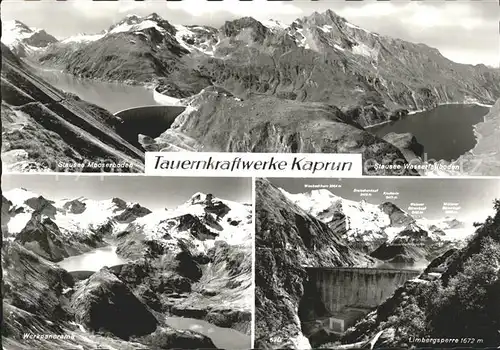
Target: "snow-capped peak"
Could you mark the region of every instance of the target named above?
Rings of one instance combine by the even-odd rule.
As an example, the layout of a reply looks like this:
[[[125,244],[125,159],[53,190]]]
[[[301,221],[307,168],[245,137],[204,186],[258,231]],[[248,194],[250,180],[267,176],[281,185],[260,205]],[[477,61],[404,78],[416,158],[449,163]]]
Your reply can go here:
[[[277,20],[272,19],[268,19],[268,20],[261,21],[262,24],[268,28],[273,30],[274,29],[281,29],[283,30],[289,27],[289,26]]]
[[[220,41],[217,31],[210,27],[194,26],[174,25],[175,31],[175,39],[183,48],[189,51],[198,51],[210,56],[214,56],[215,50]]]
[[[355,201],[342,198],[325,189],[314,190],[305,193],[291,194],[284,190],[280,189],[289,200],[307,212],[325,223],[337,227],[339,222],[345,222],[346,239],[367,241],[377,239],[394,240],[400,234],[411,232],[420,232],[427,231],[429,238],[436,241],[449,241],[462,240],[475,231],[471,223],[465,223],[453,218],[446,218],[433,220],[421,219],[416,220],[409,214],[391,202],[386,202],[380,205],[371,204],[365,200]]]
[[[155,21],[149,20],[144,20],[146,21],[142,21],[139,23],[125,24],[121,24],[114,27],[110,31],[111,34],[125,32],[132,32],[139,31],[150,28],[154,28],[160,32],[164,32],[164,29],[158,26],[158,25]]]
[[[199,204],[204,203],[207,198],[207,194],[200,192],[196,192],[198,193],[193,194],[190,199],[185,203],[187,204]],[[212,194],[210,198],[213,198]]]
[[[2,21],[2,33],[1,40],[5,45],[10,46],[16,42],[30,37],[38,30],[29,27],[23,23],[17,20],[11,20],[7,21]]]
[[[369,203],[364,200],[358,201],[348,200],[334,194],[330,191],[326,189],[313,190],[309,192],[296,194],[290,194],[281,189],[285,196],[305,211],[327,224],[332,224],[336,226],[338,220],[345,222],[346,235],[346,239],[354,241],[369,241],[379,239],[392,239],[404,228],[398,227],[391,227],[391,218],[379,206]]]
[[[31,219],[41,220],[46,217],[57,226],[58,234],[67,238],[92,236],[97,232],[114,236],[126,231],[139,233],[151,239],[155,239],[173,249],[177,249],[179,240],[187,241],[198,250],[204,252],[214,246],[216,240],[221,240],[233,245],[251,244],[253,228],[251,206],[214,197],[213,195],[200,192],[196,193],[187,201],[174,209],[163,209],[152,211],[134,202],[127,202],[118,198],[99,200],[82,197],[52,201],[42,198],[38,195],[25,189],[16,188],[4,193],[5,198],[13,203],[12,211],[9,207],[6,239],[14,239],[26,226]],[[32,216],[38,210],[40,215]],[[33,198],[37,200],[26,201]]]
[[[453,218],[446,217],[443,219],[429,219],[423,218],[417,220],[417,223],[432,234],[441,236],[441,239],[453,241],[458,240],[462,240],[474,233],[476,229],[475,228],[473,222],[466,222]]]
[[[2,21],[2,32],[1,41],[15,54],[20,57],[25,57],[27,53],[36,51],[48,46],[49,44],[57,42],[57,39],[43,30],[30,27],[21,22],[16,20],[10,21]]]
[[[15,188],[8,191],[3,192],[3,196],[13,203],[12,204],[16,206],[20,206],[24,204],[25,201],[31,198],[35,198],[39,197],[39,195],[24,188]]]
[[[96,34],[88,34],[82,33],[72,36],[68,37],[61,41],[63,43],[83,43],[96,41],[102,38],[106,35],[105,31],[104,33]]]
[[[153,13],[149,15],[144,17],[136,15],[127,15],[124,19],[113,25],[109,28],[108,33],[113,34],[125,32],[138,32],[147,29],[154,28],[159,32],[163,34],[168,33],[166,28],[170,26],[167,21],[163,20],[157,13]]]

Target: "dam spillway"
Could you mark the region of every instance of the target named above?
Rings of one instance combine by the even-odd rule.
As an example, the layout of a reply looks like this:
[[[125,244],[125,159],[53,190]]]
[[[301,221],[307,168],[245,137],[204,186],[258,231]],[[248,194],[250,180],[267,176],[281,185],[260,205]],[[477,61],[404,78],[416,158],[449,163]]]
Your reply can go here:
[[[319,267],[306,268],[308,275],[308,281],[305,286],[304,293],[299,309],[299,316],[302,322],[305,333],[311,334],[322,328],[337,334],[341,334],[371,310],[377,307],[394,294],[397,288],[401,287],[405,282],[418,276],[420,272],[416,270],[350,267],[327,268]]]
[[[169,129],[177,117],[184,111],[186,107],[181,106],[150,105],[152,106],[144,106],[126,109],[113,114],[122,120],[122,123],[117,126],[117,132],[119,135],[130,143],[136,146],[140,146],[138,140],[138,135],[141,134],[154,138],[159,136],[168,129]]]

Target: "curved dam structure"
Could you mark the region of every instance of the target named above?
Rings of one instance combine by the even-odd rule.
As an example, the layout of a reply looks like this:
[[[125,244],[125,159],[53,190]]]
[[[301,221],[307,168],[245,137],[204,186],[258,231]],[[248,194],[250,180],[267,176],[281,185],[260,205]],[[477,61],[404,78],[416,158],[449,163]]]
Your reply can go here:
[[[365,308],[372,308],[376,307],[393,294],[396,289],[401,286],[408,280],[418,276],[420,271],[412,270],[386,269],[372,268],[309,268],[308,271],[310,282],[314,283],[327,310],[332,313],[339,312],[346,306]]]
[[[141,134],[154,138],[158,137],[165,131],[170,128],[175,119],[187,108],[183,106],[150,105],[152,106],[144,106],[126,109],[115,113],[115,116],[119,117],[123,122],[117,126],[117,133],[123,138],[135,146],[141,147],[138,141],[138,135]]]
[[[310,334],[319,328],[326,329],[331,332],[341,334],[359,319],[391,297],[394,292],[407,281],[420,275],[420,271],[414,270],[397,269],[341,267],[337,268],[306,268],[309,277],[299,309],[299,317],[309,330],[305,332]],[[307,327],[309,323],[314,323],[314,327]]]

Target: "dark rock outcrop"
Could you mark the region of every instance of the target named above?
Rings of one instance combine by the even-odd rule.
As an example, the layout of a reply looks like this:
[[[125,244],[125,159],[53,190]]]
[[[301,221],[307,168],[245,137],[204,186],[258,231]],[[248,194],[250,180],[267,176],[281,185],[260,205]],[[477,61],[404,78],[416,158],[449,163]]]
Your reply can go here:
[[[58,42],[58,40],[53,36],[49,34],[44,30],[41,30],[36,32],[28,38],[24,40],[25,43],[31,46],[38,47],[45,47],[49,45],[50,44]]]
[[[404,227],[415,223],[415,219],[411,216],[406,213],[394,204],[390,202],[384,202],[379,206],[390,218],[391,222],[391,226],[398,227]]]
[[[127,208],[127,202],[119,198],[115,197],[113,199],[112,197],[112,202],[119,210],[123,210]]]
[[[11,218],[12,217],[11,208],[13,204],[12,202],[2,195],[2,199],[1,218],[1,224],[2,236],[5,237],[8,235],[8,227],[7,225]]]
[[[201,221],[199,217],[190,214],[186,214],[172,220],[177,220],[177,229],[180,231],[188,231],[195,237],[200,240],[215,239],[218,235],[218,233],[209,229],[207,226],[217,229],[220,227],[216,220],[209,215],[206,215]]]
[[[83,202],[77,199],[71,201],[69,201],[64,204],[63,208],[73,214],[82,214],[86,209],[86,204]]]
[[[87,328],[92,331],[109,332],[118,337],[124,339],[128,339],[132,336],[141,336],[149,334],[156,330],[158,322],[154,315],[138,300],[125,284],[107,269],[103,268],[81,284],[75,292],[72,298],[71,304],[76,320]]]
[[[34,212],[31,219],[27,223],[23,230],[22,230],[16,235],[16,240],[25,247],[50,261],[59,261],[69,256],[65,248],[65,245],[58,227],[53,221],[48,218],[42,219],[41,213]]]
[[[138,218],[145,216],[151,213],[151,212],[152,211],[147,208],[143,207],[137,203],[130,207],[127,207],[123,212],[113,218],[120,223],[129,223],[133,221]]]
[[[424,153],[424,146],[419,143],[418,142],[415,136],[410,133],[399,134],[392,132],[383,137],[383,139],[392,144],[402,151],[406,159],[410,161],[414,159],[421,158]]]
[[[54,219],[55,215],[56,215],[57,211],[54,205],[52,204],[55,202],[46,199],[42,196],[38,196],[40,197],[27,199],[25,202],[25,204],[34,210],[42,215],[45,215],[52,219]]]

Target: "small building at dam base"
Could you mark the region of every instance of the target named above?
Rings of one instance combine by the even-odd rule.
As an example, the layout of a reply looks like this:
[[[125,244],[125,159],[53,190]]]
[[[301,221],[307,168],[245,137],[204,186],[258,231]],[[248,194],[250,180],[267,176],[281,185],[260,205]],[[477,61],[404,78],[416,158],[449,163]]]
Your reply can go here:
[[[341,336],[348,328],[353,326],[356,322],[393,295],[393,293],[407,281],[421,275],[418,270],[344,267],[332,268],[311,267],[306,269],[308,273],[308,280],[304,290],[304,295],[299,306],[299,316],[303,325],[303,330],[305,334],[321,329]]]

